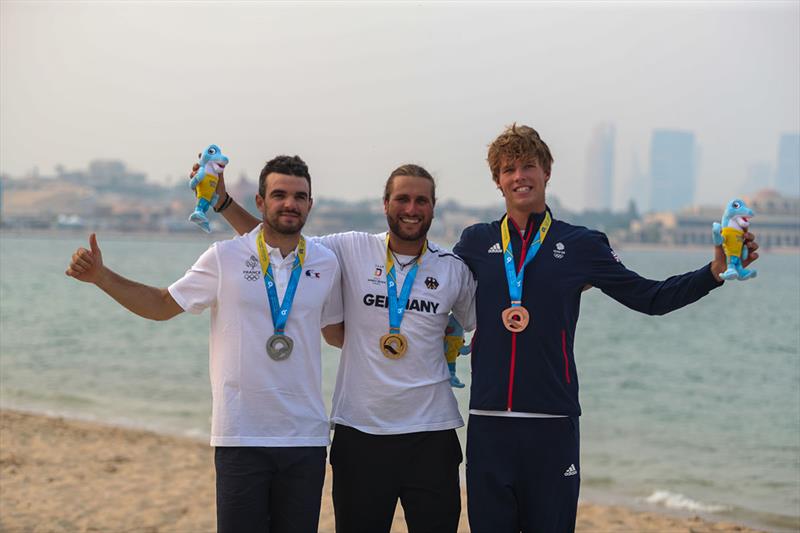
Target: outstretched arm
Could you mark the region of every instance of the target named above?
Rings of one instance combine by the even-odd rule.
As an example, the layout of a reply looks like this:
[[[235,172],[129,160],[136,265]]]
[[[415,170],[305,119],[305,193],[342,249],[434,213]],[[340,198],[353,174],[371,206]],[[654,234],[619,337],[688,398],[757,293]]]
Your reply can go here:
[[[123,277],[104,266],[101,252],[97,243],[96,236],[93,232],[89,238],[90,250],[80,247],[72,256],[71,263],[66,271],[66,275],[87,283],[93,283],[130,311],[145,318],[153,320],[169,320],[184,310],[178,305],[166,289],[157,288],[141,284]]]
[[[243,235],[249,232],[261,222],[235,201],[231,198],[228,202],[229,196],[226,190],[224,179],[224,172],[220,173],[216,191],[218,198],[214,206],[215,211],[219,213],[234,229],[238,234]],[[199,169],[199,164],[195,162],[190,177],[193,181]],[[224,206],[227,201],[229,204],[221,211],[217,211]]]

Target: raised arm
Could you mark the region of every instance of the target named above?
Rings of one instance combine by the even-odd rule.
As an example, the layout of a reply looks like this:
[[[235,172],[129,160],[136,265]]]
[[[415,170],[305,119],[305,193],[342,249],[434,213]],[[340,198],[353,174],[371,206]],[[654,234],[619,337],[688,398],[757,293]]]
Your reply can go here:
[[[101,251],[97,243],[96,235],[92,233],[89,238],[90,250],[80,247],[72,256],[71,262],[66,271],[66,275],[87,283],[93,283],[127,309],[142,317],[153,320],[169,320],[184,310],[178,305],[166,289],[147,286],[123,277],[104,266]]]
[[[242,235],[248,233],[261,222],[239,204],[227,193],[224,180],[224,172],[220,173],[216,191],[218,197],[218,201],[213,207],[215,212],[221,215],[234,229],[238,234]],[[189,178],[192,180],[199,169],[199,164],[195,163]]]

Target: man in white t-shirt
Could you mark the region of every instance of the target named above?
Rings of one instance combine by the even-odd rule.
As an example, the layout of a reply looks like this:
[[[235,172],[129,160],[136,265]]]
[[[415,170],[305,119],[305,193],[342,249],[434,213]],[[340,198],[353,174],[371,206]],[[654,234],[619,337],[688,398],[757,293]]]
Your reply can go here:
[[[333,470],[333,496],[337,533],[389,533],[398,498],[402,503],[409,532],[456,532],[460,515],[459,465],[463,459],[455,428],[464,425],[449,383],[450,376],[442,350],[442,340],[451,309],[466,330],[473,329],[475,280],[461,259],[426,240],[435,206],[435,184],[431,175],[421,166],[408,164],[394,170],[385,184],[384,203],[389,232],[378,234],[355,232],[328,235],[318,240],[337,254],[341,268],[346,327],[327,330],[326,340],[343,348],[333,400],[331,419],[335,429],[330,460]],[[224,192],[224,182],[220,180],[218,210],[239,233],[248,231],[258,222]]]
[[[310,176],[306,165],[299,157],[279,156],[268,162],[261,173],[256,202],[264,220],[246,235],[213,244],[181,278],[166,289],[150,287],[125,279],[104,266],[94,233],[90,237],[90,250],[77,249],[66,274],[84,282],[92,282],[129,310],[147,319],[167,320],[185,311],[195,314],[211,308],[210,371],[213,401],[211,437],[217,474],[217,523],[219,532],[302,532],[317,531],[330,430],[321,393],[320,330],[340,331],[342,319],[341,273],[335,255],[319,243],[306,240],[300,233],[312,204]]]

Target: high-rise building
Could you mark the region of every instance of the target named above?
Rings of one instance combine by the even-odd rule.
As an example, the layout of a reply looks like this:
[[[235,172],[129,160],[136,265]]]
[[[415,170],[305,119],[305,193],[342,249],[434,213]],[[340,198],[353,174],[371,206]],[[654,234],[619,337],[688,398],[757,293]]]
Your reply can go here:
[[[785,195],[796,197],[800,195],[800,134],[795,133],[791,134],[785,134],[780,137],[778,155],[777,167],[775,177],[775,186],[778,191]]]
[[[589,210],[608,210],[612,208],[613,197],[612,192],[614,171],[615,125],[603,123],[595,127],[586,152],[586,166],[584,190],[585,200],[585,208]]]
[[[739,194],[748,194],[772,187],[773,179],[773,167],[771,163],[766,161],[757,161],[747,165],[746,176],[741,186]]]
[[[655,130],[652,137],[650,154],[651,210],[656,211],[673,211],[691,205],[693,201],[695,186],[696,160],[696,149],[694,133],[686,131],[666,130]]]
[[[631,158],[630,177],[625,191],[626,203],[633,201],[636,207],[639,212],[646,212],[650,210],[650,182],[648,174],[643,168],[636,152],[633,152]]]

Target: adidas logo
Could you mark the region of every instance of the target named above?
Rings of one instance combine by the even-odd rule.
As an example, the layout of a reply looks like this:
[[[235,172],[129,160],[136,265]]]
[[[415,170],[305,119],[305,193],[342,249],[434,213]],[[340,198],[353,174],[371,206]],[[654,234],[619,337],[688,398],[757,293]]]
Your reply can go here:
[[[503,251],[500,245],[500,243],[496,243],[490,247],[487,252],[490,253],[503,253]]]
[[[577,475],[578,473],[577,469],[575,468],[574,464],[571,464],[569,468],[563,474],[565,477]]]

